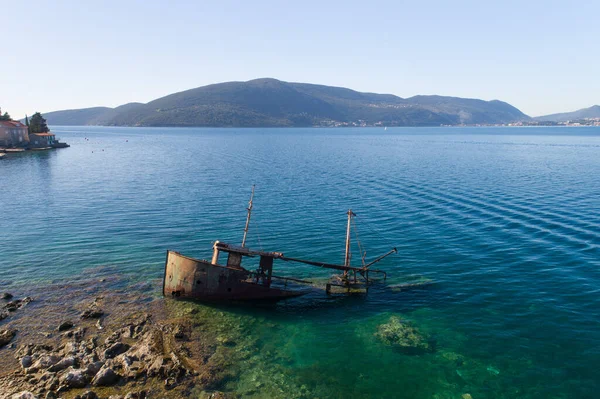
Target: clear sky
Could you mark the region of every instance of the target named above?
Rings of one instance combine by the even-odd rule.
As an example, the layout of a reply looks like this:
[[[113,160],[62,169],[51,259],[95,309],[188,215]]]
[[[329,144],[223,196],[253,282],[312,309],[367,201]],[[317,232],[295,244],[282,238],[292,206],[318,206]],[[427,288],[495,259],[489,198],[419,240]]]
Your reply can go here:
[[[134,101],[145,102],[171,93],[218,82],[270,77],[288,81],[316,83],[408,97],[419,94],[435,94],[507,101],[531,116],[574,110],[600,103],[600,1],[505,0],[501,1],[472,0],[316,1],[242,1],[60,0],[0,0],[0,107],[16,118],[31,113],[105,105],[111,107]]]

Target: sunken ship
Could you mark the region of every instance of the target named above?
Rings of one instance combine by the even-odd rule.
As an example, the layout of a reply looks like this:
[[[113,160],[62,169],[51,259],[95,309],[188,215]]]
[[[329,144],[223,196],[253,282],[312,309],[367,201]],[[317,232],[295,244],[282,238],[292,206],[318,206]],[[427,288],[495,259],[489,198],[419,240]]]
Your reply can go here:
[[[307,287],[315,288],[313,281],[274,274],[275,261],[304,263],[315,267],[334,270],[336,272],[325,285],[325,292],[329,295],[334,287],[337,291],[348,292],[367,287],[372,281],[372,273],[384,278],[388,277],[384,271],[370,268],[375,264],[392,254],[398,252],[395,248],[367,263],[364,254],[361,254],[362,266],[351,266],[351,230],[353,219],[356,215],[350,208],[347,213],[348,217],[347,226],[344,264],[337,264],[287,257],[281,252],[270,252],[254,250],[246,247],[246,241],[253,206],[254,186],[247,209],[247,216],[241,245],[234,245],[218,241],[214,242],[211,261],[192,258],[171,250],[167,250],[163,283],[163,296],[204,301],[215,301],[276,300],[300,296],[310,291]],[[245,266],[249,262],[253,266]]]

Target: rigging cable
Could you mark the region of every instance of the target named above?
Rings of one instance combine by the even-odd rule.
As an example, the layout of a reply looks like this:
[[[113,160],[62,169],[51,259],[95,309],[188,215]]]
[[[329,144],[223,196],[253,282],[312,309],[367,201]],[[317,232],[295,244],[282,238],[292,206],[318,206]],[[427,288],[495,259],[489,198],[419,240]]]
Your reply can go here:
[[[361,224],[366,227],[367,230],[371,233],[375,235],[379,239],[387,246],[391,247],[395,247],[397,245],[395,245],[390,241],[388,237],[384,236],[377,230],[372,228],[369,223],[364,222],[366,221],[360,220],[364,223]]]
[[[356,240],[358,245],[361,256],[361,261],[364,268],[365,264],[366,251],[363,251],[363,250],[360,239],[359,239],[358,235],[358,231],[356,225],[356,223],[354,219],[352,219],[353,226]]]

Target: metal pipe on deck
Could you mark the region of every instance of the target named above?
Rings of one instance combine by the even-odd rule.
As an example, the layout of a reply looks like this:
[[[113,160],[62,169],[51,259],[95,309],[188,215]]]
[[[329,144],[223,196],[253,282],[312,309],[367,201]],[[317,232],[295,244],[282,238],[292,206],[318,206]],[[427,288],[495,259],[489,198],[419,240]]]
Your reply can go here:
[[[380,261],[393,253],[397,253],[397,248],[393,248],[393,249],[377,258],[371,262],[365,265],[364,268],[366,269],[368,268],[375,263],[379,262]]]
[[[220,243],[219,241],[216,241],[213,246],[213,256],[211,262],[212,264],[217,265],[218,265],[220,251],[218,247]]]

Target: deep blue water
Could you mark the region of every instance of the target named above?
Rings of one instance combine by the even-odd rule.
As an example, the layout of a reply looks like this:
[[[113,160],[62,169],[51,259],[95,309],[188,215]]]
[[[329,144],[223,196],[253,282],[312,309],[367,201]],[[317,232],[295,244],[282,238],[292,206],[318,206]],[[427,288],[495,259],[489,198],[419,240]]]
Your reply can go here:
[[[460,398],[467,393],[474,398],[595,398],[600,388],[600,128],[466,128],[318,129],[207,129],[56,127],[52,130],[73,147],[54,151],[10,155],[0,162],[0,290],[25,291],[32,278],[38,287],[71,278],[119,272],[132,281],[160,280],[166,248],[201,258],[209,258],[212,241],[241,242],[251,184],[257,185],[248,243],[251,247],[282,251],[288,256],[336,262],[343,261],[346,210],[354,209],[359,237],[370,259],[396,245],[399,253],[377,265],[389,272],[389,285],[424,278],[436,282],[428,289],[405,292],[376,289],[365,296],[332,299],[313,297],[286,302],[269,309],[221,309],[258,339],[248,344],[256,354],[247,361],[251,368],[225,387],[249,397],[335,397]],[[408,355],[378,342],[373,333],[394,314],[410,321],[435,342],[434,352]],[[326,277],[327,272],[287,263],[278,265],[277,274]],[[254,386],[256,379],[266,375],[270,380]],[[271,323],[268,329],[258,322],[266,320]]]

